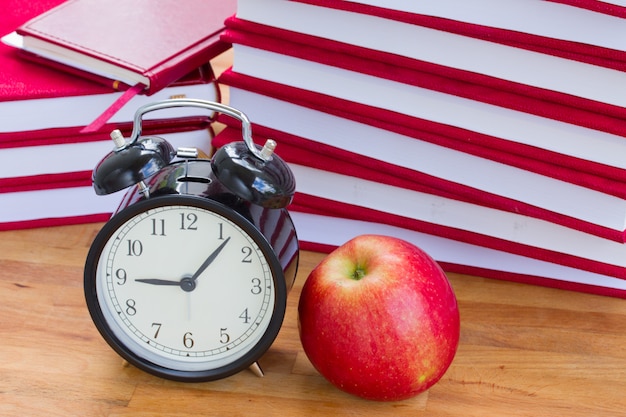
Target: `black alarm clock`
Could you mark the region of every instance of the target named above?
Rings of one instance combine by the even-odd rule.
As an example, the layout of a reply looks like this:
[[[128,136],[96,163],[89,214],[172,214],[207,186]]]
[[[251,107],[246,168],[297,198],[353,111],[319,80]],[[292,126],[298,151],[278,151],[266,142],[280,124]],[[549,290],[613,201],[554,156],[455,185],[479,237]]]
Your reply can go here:
[[[299,250],[295,227],[286,209],[295,191],[294,176],[284,161],[274,152],[275,142],[269,140],[263,148],[253,143],[250,122],[242,112],[223,104],[191,99],[174,99],[152,103],[137,109],[131,136],[127,141],[118,130],[111,134],[115,147],[93,170],[93,185],[97,194],[107,194],[128,188],[120,206],[95,237],[88,254],[84,272],[84,293],[91,318],[105,341],[127,362],[145,371],[163,378],[191,382],[214,380],[226,377],[250,367],[262,376],[258,361],[277,337],[285,315],[287,294],[295,279]],[[175,149],[161,137],[141,137],[142,116],[165,107],[198,107],[231,116],[241,121],[243,141],[222,146],[211,159],[199,158],[196,149]]]

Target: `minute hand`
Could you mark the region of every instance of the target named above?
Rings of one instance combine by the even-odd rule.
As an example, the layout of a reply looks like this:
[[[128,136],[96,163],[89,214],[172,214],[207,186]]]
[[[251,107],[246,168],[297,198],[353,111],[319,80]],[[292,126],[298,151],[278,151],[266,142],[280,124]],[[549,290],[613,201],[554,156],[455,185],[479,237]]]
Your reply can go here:
[[[229,241],[231,237],[228,237],[220,246],[215,249],[192,276],[191,279],[196,282],[197,279],[212,262],[216,259],[219,254]]]

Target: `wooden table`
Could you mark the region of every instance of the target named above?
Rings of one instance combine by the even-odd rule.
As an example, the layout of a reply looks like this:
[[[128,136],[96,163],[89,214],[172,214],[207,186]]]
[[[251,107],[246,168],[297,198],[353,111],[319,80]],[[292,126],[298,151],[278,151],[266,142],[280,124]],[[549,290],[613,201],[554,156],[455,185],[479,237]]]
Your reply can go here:
[[[89,245],[102,224],[0,232],[0,416],[196,416],[200,415],[249,416],[386,415],[393,416],[604,416],[626,416],[626,301],[603,297],[453,274],[449,276],[458,297],[462,319],[461,342],[456,358],[443,379],[426,393],[407,401],[391,403],[372,402],[353,397],[334,388],[313,369],[302,350],[297,333],[297,303],[302,285],[311,269],[323,258],[322,254],[303,252],[296,284],[290,294],[287,315],[279,337],[261,362],[267,376],[260,378],[247,371],[221,381],[189,384],[167,381],[151,376],[123,363],[98,334],[88,314],[83,297],[82,277],[84,261]]]

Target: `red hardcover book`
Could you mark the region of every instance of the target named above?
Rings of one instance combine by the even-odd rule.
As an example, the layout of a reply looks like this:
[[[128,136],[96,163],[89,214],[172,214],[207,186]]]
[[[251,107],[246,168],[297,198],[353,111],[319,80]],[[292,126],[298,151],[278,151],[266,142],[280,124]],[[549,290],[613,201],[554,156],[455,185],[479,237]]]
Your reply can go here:
[[[543,218],[549,212],[556,213],[581,220],[580,229],[590,233],[599,233],[590,224],[607,226],[612,232],[603,236],[612,235],[617,241],[622,241],[625,221],[624,198],[612,195],[596,188],[602,188],[603,178],[596,178],[597,183],[595,188],[582,187],[566,181],[568,176],[575,180],[586,175],[562,167],[556,171],[565,176],[561,181],[551,175],[545,175],[511,166],[453,149],[436,143],[426,142],[408,134],[396,134],[392,125],[375,127],[366,117],[376,118],[376,113],[364,114],[361,121],[350,120],[343,115],[328,114],[328,103],[333,99],[327,96],[323,102],[327,104],[315,110],[305,104],[299,105],[230,86],[230,104],[245,112],[257,124],[304,138],[409,169],[414,173],[402,173],[411,179],[418,172],[455,183],[456,187],[449,188],[458,194],[459,185],[464,185],[472,189],[481,191],[481,197],[489,198],[501,208],[517,212],[522,209],[525,214]],[[614,181],[615,190],[624,192],[624,186]],[[556,220],[554,216],[548,216],[552,220],[564,225],[565,217]],[[307,97],[301,91],[298,97]],[[255,87],[263,83],[257,80]],[[593,181],[593,177],[586,179]]]
[[[232,87],[302,106],[443,146],[453,149],[597,190],[621,197],[626,197],[626,166],[613,150],[615,146],[619,148],[626,144],[622,137],[584,129],[577,129],[570,125],[542,123],[541,119],[530,120],[526,117],[516,119],[514,114],[508,125],[502,123],[509,115],[501,120],[498,113],[481,113],[487,117],[472,119],[464,115],[464,121],[469,120],[473,123],[482,124],[482,131],[460,124],[447,123],[380,107],[344,99],[328,93],[321,93],[231,71],[221,74],[219,81]],[[549,147],[535,141],[543,139],[555,139],[562,144],[562,148]],[[403,107],[410,110],[420,109],[408,102]],[[377,97],[372,92],[372,101]],[[517,125],[519,129],[508,129]],[[567,142],[570,138],[578,141]],[[589,149],[589,154],[582,150]]]
[[[113,80],[118,80],[132,86],[139,84],[144,85],[146,94],[152,94],[184,76],[216,55],[228,49],[229,45],[219,39],[225,18],[235,13],[236,5],[235,0],[189,0],[184,3],[184,8],[178,0],[116,0],[103,2],[98,0],[69,0],[22,24],[5,40],[14,44],[13,39],[18,39],[22,49],[53,61]]]
[[[617,135],[626,136],[626,101],[612,93],[617,87],[606,82],[607,78],[599,74],[593,75],[593,66],[586,67],[584,76],[573,71],[569,83],[558,81],[561,85],[551,85],[547,78],[561,80],[556,74],[559,70],[568,71],[564,61],[560,61],[561,67],[533,68],[531,63],[526,64],[535,72],[554,75],[536,76],[543,81],[530,84],[509,79],[503,74],[496,76],[440,64],[436,62],[374,49],[300,32],[292,31],[230,17],[226,22],[228,30],[221,37],[226,41],[347,70],[460,97],[606,132]],[[598,83],[586,92],[575,91],[580,84],[590,86],[590,82]],[[610,70],[617,79],[626,78],[622,71]]]
[[[314,205],[328,213],[351,218],[368,215],[370,220],[391,224],[408,229],[562,265],[595,273],[626,279],[626,246],[622,243],[609,240],[543,220],[491,208],[456,199],[452,199],[356,177],[323,170],[304,165],[291,164],[297,184],[296,202]]]
[[[103,82],[97,82],[29,60],[25,60],[19,51],[0,42],[0,138],[0,148],[27,146],[32,142],[42,143],[47,140],[53,141],[63,135],[67,136],[64,142],[77,138],[76,132],[65,132],[66,128],[83,127],[92,122],[110,106],[118,101],[123,93]],[[123,123],[132,121],[135,112],[138,107],[149,102],[175,97],[192,97],[215,101],[220,101],[219,90],[210,63],[205,63],[150,97],[143,95],[133,96],[109,121],[113,123]],[[61,3],[61,0],[41,0],[29,3],[27,8],[23,2],[15,0],[0,0],[0,4],[5,11],[0,22],[0,33],[9,32],[30,19]],[[195,115],[199,112],[195,111],[157,112],[156,118]],[[154,119],[155,115],[149,114],[145,119]]]
[[[482,190],[427,174],[418,170],[400,166],[381,160],[273,129],[254,123],[255,140],[260,144],[264,143],[264,138],[272,138],[278,142],[280,147],[279,155],[289,163],[305,166],[342,175],[351,176],[408,190],[420,192],[532,217],[619,242],[625,242],[626,234],[623,229],[616,229],[545,209],[522,201],[491,193]],[[232,128],[225,130],[212,141],[215,148],[240,138],[241,134],[232,118],[220,117],[218,120]],[[302,117],[297,119],[303,121]]]
[[[294,202],[288,207],[297,230],[301,249],[328,253],[352,238],[362,234],[379,234],[397,237],[411,242],[429,253],[442,267],[446,272],[458,273],[560,289],[622,298],[626,298],[626,281],[621,279],[539,260],[502,251],[416,231],[378,221],[365,218],[351,218],[344,214],[331,214],[327,210]]]
[[[453,3],[439,2],[443,6],[434,8],[430,5],[398,4],[390,4],[386,1],[369,0],[342,2],[330,0],[292,0],[301,3],[337,10],[373,16],[498,43],[509,46],[552,55],[622,71],[626,70],[626,52],[623,41],[615,38],[616,32],[621,33],[624,22],[617,18],[577,12],[557,5],[541,2],[499,4],[495,2],[470,0],[467,10]],[[558,2],[573,5],[577,4],[587,9],[626,18],[626,7],[595,0],[566,0]],[[602,32],[601,36],[593,36],[593,32]],[[559,25],[554,24],[554,18],[559,18]],[[581,31],[582,26],[593,30]],[[476,17],[474,13],[483,15]]]
[[[622,18],[626,18],[626,7],[623,3],[597,0],[548,0],[556,3],[560,3],[601,13]]]
[[[322,213],[333,216],[376,222],[386,224],[405,229],[440,237],[538,260],[557,264],[593,273],[616,278],[622,280],[626,279],[626,267],[623,261],[614,262],[589,256],[594,249],[590,246],[589,254],[585,255],[582,242],[575,240],[567,245],[572,246],[577,246],[578,254],[560,252],[549,248],[535,246],[517,241],[508,240],[489,235],[429,222],[419,221],[412,218],[353,204],[343,201],[333,200],[309,194],[298,192],[294,199],[293,208],[300,206],[311,207]],[[615,242],[605,241],[604,247],[613,246],[623,255],[625,250],[622,245]]]
[[[66,136],[72,144],[47,144],[16,148],[6,149],[6,157],[0,171],[7,176],[0,178],[0,231],[7,230],[104,221],[114,212],[122,200],[125,190],[105,196],[96,195],[92,186],[92,171],[97,164],[112,148],[112,142],[104,131],[89,133],[77,133],[78,128],[64,130],[68,136],[73,132],[79,137]],[[213,132],[204,120],[189,120],[187,125],[180,121],[168,126],[164,120],[163,123],[146,125],[143,134],[163,137],[175,147],[195,147],[205,154],[209,154]],[[131,125],[122,126],[126,133],[130,133]]]
[[[17,142],[20,146],[3,147],[0,141],[0,158],[4,162],[0,166],[0,193],[49,188],[59,188],[62,184],[85,183],[91,181],[91,172],[97,164],[112,148],[110,134],[113,129],[120,129],[125,137],[129,137],[132,130],[132,123],[108,124],[96,132],[85,133],[78,127],[55,129],[46,136]],[[175,147],[196,147],[206,154],[210,153],[212,130],[208,118],[198,116],[172,119],[157,119],[146,121],[142,126],[142,134],[148,136],[167,136]]]

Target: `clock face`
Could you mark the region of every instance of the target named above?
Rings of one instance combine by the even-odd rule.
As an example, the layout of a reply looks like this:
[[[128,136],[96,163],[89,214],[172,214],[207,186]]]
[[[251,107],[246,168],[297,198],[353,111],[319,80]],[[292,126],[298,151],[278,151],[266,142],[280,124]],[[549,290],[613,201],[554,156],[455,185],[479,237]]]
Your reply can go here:
[[[88,258],[85,276],[85,286],[87,302],[95,324],[111,346],[130,362],[152,373],[173,379],[192,380],[206,380],[224,377],[248,366],[267,350],[275,338],[282,323],[286,293],[282,271],[261,233],[239,215],[226,207],[208,200],[192,197],[171,196],[155,198],[138,203],[120,212],[107,223],[95,240]]]

